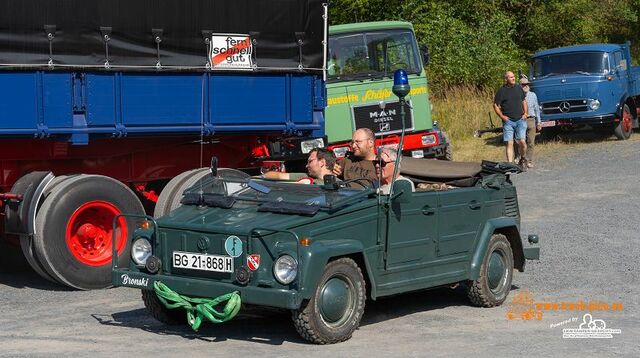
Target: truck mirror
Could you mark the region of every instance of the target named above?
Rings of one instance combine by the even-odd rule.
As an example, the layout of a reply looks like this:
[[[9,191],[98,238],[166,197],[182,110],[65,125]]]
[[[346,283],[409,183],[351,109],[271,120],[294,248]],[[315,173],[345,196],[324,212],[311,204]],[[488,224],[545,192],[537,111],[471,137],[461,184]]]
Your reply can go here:
[[[429,62],[430,57],[429,52],[428,46],[424,45],[420,46],[420,51],[422,55],[423,62],[423,66],[427,66]]]
[[[326,189],[333,190],[337,190],[339,187],[336,176],[332,174],[328,174],[323,177],[323,179],[324,185]]]

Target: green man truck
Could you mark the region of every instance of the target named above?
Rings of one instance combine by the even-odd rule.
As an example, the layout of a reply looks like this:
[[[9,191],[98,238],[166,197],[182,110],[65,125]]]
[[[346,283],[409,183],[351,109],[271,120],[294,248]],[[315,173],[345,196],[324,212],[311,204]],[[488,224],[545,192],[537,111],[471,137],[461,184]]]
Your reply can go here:
[[[408,22],[386,21],[338,25],[329,27],[329,52],[327,64],[327,84],[328,100],[326,109],[325,130],[330,146],[337,157],[343,157],[348,150],[352,132],[359,128],[369,128],[376,134],[376,146],[398,143],[401,126],[399,101],[391,92],[392,77],[395,70],[402,69],[407,71],[413,88],[408,98],[410,108],[407,112],[407,125],[402,154],[416,158],[424,158],[453,159],[450,142],[446,134],[433,124],[425,68],[428,61],[428,52],[419,50],[412,25]]]

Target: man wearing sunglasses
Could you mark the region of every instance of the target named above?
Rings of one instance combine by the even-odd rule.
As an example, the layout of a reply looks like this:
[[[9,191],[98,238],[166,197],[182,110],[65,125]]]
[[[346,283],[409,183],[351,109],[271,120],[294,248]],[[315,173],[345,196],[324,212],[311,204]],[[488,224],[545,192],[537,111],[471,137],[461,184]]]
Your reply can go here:
[[[325,175],[333,174],[333,170],[336,163],[336,158],[333,152],[323,148],[315,148],[310,151],[306,165],[307,173],[287,173],[272,171],[264,174],[262,178],[278,180],[291,180],[306,184],[314,184],[323,185],[324,183],[323,179]]]
[[[376,157],[375,152],[375,137],[373,132],[367,128],[360,128],[353,133],[350,147],[352,153],[345,158],[340,164],[335,166],[333,171],[335,175],[340,177],[345,181],[356,180],[349,183],[349,186],[356,187],[365,187],[371,184],[366,180],[357,180],[364,178],[369,179],[374,183],[378,182],[373,162]]]
[[[377,175],[380,179],[380,186],[379,190],[381,194],[387,195],[390,193],[391,185],[393,181],[393,176],[396,165],[395,164],[398,153],[396,149],[389,147],[383,147],[378,150],[378,155],[373,162],[375,166]],[[415,187],[412,181],[409,179],[400,175],[400,167],[399,167],[395,177],[396,181],[401,180],[408,181],[411,185],[412,191],[415,191]]]

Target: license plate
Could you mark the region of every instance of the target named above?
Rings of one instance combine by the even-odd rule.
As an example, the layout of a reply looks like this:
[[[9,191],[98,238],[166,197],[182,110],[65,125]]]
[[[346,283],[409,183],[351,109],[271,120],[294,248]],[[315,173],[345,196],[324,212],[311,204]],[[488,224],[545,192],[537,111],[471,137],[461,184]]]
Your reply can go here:
[[[541,127],[551,127],[556,126],[556,121],[545,121],[541,122]]]
[[[227,256],[201,254],[175,251],[173,254],[173,267],[176,268],[198,270],[218,272],[229,273],[233,273],[233,257]]]

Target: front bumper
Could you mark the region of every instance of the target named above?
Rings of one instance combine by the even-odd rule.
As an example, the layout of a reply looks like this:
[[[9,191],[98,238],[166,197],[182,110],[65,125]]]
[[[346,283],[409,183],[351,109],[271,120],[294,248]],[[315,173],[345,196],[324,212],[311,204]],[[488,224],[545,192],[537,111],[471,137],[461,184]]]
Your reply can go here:
[[[549,123],[554,122],[555,126],[575,126],[582,125],[605,124],[610,124],[616,122],[617,116],[614,114],[607,114],[609,115],[593,116],[583,117],[561,118],[542,118],[542,127],[554,127],[552,126],[546,126],[545,123]]]
[[[295,290],[289,290],[265,287],[245,286],[206,279],[190,278],[159,274],[149,274],[122,268],[117,268],[112,271],[112,282],[115,287],[119,286],[136,288],[146,290],[153,290],[154,282],[160,281],[172,289],[180,294],[195,297],[217,297],[231,292],[238,291],[241,297],[243,303],[255,305],[266,306],[289,309],[296,309],[300,307],[302,300],[301,295]]]

